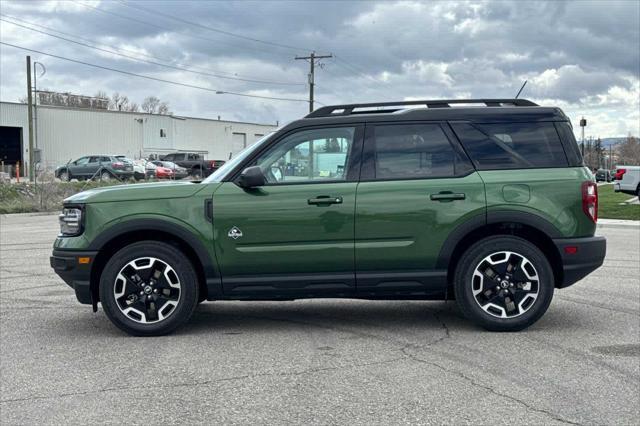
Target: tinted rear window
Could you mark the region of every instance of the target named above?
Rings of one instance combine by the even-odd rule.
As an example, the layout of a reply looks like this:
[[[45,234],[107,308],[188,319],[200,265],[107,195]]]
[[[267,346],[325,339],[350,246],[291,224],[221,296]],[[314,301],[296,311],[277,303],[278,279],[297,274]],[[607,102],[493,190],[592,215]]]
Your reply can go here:
[[[374,130],[375,148],[375,179],[405,179],[443,177],[450,177],[456,175],[456,167],[460,168],[462,161],[452,147],[442,129],[438,124],[418,124],[414,125],[376,125]]]
[[[568,165],[565,153],[553,123],[541,122],[536,123],[500,123],[484,124],[452,123],[452,126],[475,165],[480,170],[555,167],[564,167]]]

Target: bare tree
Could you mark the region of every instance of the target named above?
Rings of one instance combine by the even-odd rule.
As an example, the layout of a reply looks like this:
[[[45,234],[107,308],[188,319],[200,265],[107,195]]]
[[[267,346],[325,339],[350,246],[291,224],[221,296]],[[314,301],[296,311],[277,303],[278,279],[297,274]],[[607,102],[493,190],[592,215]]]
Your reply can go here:
[[[171,115],[172,114],[170,110],[167,102],[161,102],[159,106],[158,107],[158,114],[169,115]]]
[[[127,111],[128,109],[129,101],[128,97],[117,92],[112,95],[109,109],[120,111]]]
[[[621,143],[618,148],[618,152],[620,159],[619,163],[627,165],[640,165],[640,144],[637,138],[629,134],[627,138]]]
[[[101,91],[96,92],[94,96],[96,98],[101,99],[105,99],[109,100],[110,99],[108,95],[105,91],[99,90]]]
[[[144,112],[151,113],[151,114],[156,113],[160,102],[159,98],[158,98],[154,96],[149,96],[144,99],[144,100],[141,106],[141,107]]]
[[[155,96],[150,96],[145,98],[141,106],[143,111],[152,114],[159,114],[170,115],[171,113],[169,109],[168,103],[160,101],[160,99]]]

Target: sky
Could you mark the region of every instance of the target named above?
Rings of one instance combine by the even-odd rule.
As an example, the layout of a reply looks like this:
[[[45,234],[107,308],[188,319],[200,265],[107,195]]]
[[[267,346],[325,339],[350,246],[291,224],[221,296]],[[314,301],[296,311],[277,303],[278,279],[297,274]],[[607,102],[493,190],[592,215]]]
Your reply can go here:
[[[351,1],[206,2],[202,1],[0,1],[0,42],[44,52],[33,53],[0,44],[0,101],[16,101],[26,95],[25,55],[45,65],[47,72],[38,79],[39,88],[92,96],[98,91],[123,93],[138,104],[152,94],[167,102],[175,115],[282,124],[308,114],[308,61],[293,59],[313,52],[334,57],[320,60],[316,69],[316,105],[420,99],[483,98],[513,98],[525,80],[529,81],[520,96],[543,105],[561,107],[570,117],[577,132],[580,117],[588,118],[586,134],[596,137],[617,137],[640,134],[640,1],[433,1],[429,2]],[[42,54],[51,54],[130,73],[125,74],[63,60]],[[186,87],[142,78],[131,73],[201,88]],[[265,99],[216,92],[228,92],[288,100]]]

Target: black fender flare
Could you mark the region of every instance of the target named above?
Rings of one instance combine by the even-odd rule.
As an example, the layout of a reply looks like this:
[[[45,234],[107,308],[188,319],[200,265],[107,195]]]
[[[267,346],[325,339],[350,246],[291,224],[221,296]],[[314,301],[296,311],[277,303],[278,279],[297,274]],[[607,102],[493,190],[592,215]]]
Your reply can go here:
[[[475,231],[483,228],[487,226],[502,223],[511,223],[525,225],[536,229],[540,231],[550,239],[559,238],[563,237],[559,230],[551,223],[545,219],[535,214],[521,211],[506,210],[502,211],[490,211],[485,214],[480,214],[472,217],[454,229],[449,235],[443,244],[438,257],[436,265],[436,269],[447,269],[449,265],[452,254],[458,245],[466,236]]]
[[[141,218],[137,219],[133,219],[118,223],[104,230],[94,238],[87,250],[94,250],[99,252],[110,242],[130,232],[148,232],[159,231],[171,235],[189,245],[197,257],[200,264],[201,264],[208,293],[208,299],[211,300],[221,295],[222,284],[220,275],[216,266],[215,261],[209,256],[209,252],[203,243],[190,231],[184,227],[165,220],[152,218]]]

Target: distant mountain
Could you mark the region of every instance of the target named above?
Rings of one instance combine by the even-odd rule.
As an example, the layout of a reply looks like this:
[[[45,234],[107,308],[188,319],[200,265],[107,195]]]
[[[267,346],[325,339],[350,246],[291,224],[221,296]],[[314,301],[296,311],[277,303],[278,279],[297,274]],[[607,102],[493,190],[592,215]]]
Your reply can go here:
[[[608,147],[612,145],[615,145],[626,140],[626,137],[616,137],[614,138],[601,138],[602,143],[603,147]]]

